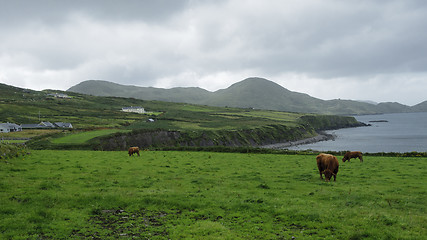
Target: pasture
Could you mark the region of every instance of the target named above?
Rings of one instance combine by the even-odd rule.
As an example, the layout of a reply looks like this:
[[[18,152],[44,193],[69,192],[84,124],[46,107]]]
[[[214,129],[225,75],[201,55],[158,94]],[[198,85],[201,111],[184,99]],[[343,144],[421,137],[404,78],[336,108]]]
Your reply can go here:
[[[57,138],[52,139],[51,142],[55,144],[81,144],[85,143],[91,139],[95,138],[96,137],[107,135],[119,132],[130,132],[130,130],[116,129],[104,129],[102,130],[83,131],[76,133],[69,133],[64,136]]]
[[[325,182],[320,180],[314,155],[247,154],[237,153],[142,151],[140,156],[129,157],[126,151],[111,152],[40,150],[22,157],[0,161],[0,239],[115,239],[119,238],[156,239],[380,239],[425,239],[427,222],[427,158],[365,156],[363,164],[354,159],[343,164],[339,155],[340,166],[336,182]]]

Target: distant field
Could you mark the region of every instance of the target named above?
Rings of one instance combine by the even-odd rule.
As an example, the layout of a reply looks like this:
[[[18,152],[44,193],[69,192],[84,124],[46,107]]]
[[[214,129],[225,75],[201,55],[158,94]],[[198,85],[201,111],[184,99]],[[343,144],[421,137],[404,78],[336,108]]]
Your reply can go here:
[[[61,132],[63,130],[57,129],[24,129],[26,130],[16,132],[2,133],[0,133],[0,140],[2,137],[9,138],[31,138],[37,136],[45,135],[55,133]]]
[[[3,143],[10,144],[14,143],[12,144],[20,143],[24,143],[28,140],[1,140],[0,138],[0,142]]]
[[[232,153],[143,151],[140,157],[129,157],[125,151],[110,152],[94,151],[56,151],[40,150],[23,157],[0,162],[0,239],[112,239],[123,238],[152,239],[289,239],[293,237],[297,239],[425,239],[427,222],[427,184],[427,158],[372,157],[367,155],[363,164],[354,159],[349,163],[341,163],[336,183],[320,181],[314,155],[244,154]]]
[[[118,132],[129,132],[132,130],[114,129],[104,129],[104,130],[84,131],[86,132],[70,133],[63,137],[52,139],[51,142],[57,144],[82,144],[93,138],[101,136],[107,135]]]

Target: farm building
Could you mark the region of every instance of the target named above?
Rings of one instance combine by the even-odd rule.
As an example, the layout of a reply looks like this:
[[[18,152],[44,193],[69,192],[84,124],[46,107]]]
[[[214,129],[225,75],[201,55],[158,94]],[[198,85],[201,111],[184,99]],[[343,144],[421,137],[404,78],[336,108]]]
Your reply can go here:
[[[132,106],[130,107],[124,107],[123,106],[122,111],[127,112],[133,112],[142,114],[145,113],[145,109],[142,107],[138,107]]]
[[[70,123],[58,122],[53,123],[58,127],[61,128],[73,128],[72,124]]]
[[[49,122],[42,122],[38,125],[40,125],[44,127],[53,128],[57,127],[55,125]]]
[[[12,123],[6,122],[8,123],[0,123],[0,132],[5,132],[3,133],[11,132],[22,131],[22,127],[19,125]]]
[[[53,123],[47,122],[42,122],[38,124],[23,124],[21,125],[23,129],[28,129],[45,128],[73,128],[72,124],[71,123],[57,122]]]
[[[56,98],[70,99],[71,97],[70,98],[67,94],[57,93],[51,93],[46,95],[51,96],[52,96]]]

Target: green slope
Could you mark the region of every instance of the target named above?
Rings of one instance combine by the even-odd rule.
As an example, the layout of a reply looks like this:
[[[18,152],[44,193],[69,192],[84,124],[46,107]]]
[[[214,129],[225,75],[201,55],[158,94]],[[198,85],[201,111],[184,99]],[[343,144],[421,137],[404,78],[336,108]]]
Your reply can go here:
[[[209,105],[220,106],[242,107],[247,108],[263,109],[280,110],[294,112],[316,112],[319,107],[324,101],[311,97],[308,95],[290,91],[275,83],[261,78],[250,78],[232,85],[229,88],[217,91],[204,103]]]
[[[180,138],[168,143],[189,146],[190,145],[226,145],[231,146],[254,145],[281,141],[298,140],[316,135],[316,131],[327,129],[355,126],[360,124],[352,117],[342,117],[306,114],[250,109],[216,107],[190,104],[155,101],[147,101],[134,98],[112,97],[101,97],[69,92],[67,92],[70,98],[62,99],[53,97],[48,93],[61,92],[52,90],[40,91],[30,91],[6,85],[0,85],[0,92],[6,93],[0,96],[0,122],[10,122],[20,124],[37,123],[41,121],[58,122],[71,122],[75,130],[118,129],[136,130],[133,134],[123,133],[113,136],[116,140],[112,145],[109,140],[102,140],[109,146],[102,149],[123,148],[133,142],[142,142],[138,137],[147,139],[159,134],[166,134],[177,132]],[[146,114],[126,113],[121,111],[122,107],[141,106],[150,112]],[[68,143],[66,139],[51,141],[50,148],[56,148],[55,143]],[[47,148],[49,143],[35,144],[40,148]],[[315,120],[306,121],[304,116],[312,116]],[[164,142],[155,140],[158,145],[164,145]],[[154,118],[155,122],[146,122],[150,118]],[[77,142],[69,140],[70,145]],[[166,137],[164,141],[169,141],[170,137]],[[67,131],[61,135],[67,136]],[[105,87],[104,92],[109,91]]]
[[[199,103],[204,99],[208,98],[211,92],[200,88],[179,88],[165,89],[150,87],[141,87],[126,85],[122,85],[106,81],[96,80],[89,80],[80,83],[68,89],[67,91],[92,95],[97,96],[105,96],[128,97],[147,100],[153,100],[173,102]]]
[[[390,113],[418,111],[427,111],[427,107],[421,105],[413,108],[408,106],[396,103],[381,103],[377,105],[364,102],[348,100],[323,100],[312,97],[306,94],[291,91],[271,81],[261,78],[249,78],[234,84],[227,88],[212,92],[207,91],[199,88],[177,88],[167,89],[130,86],[121,85],[103,81],[85,81],[69,89],[68,91],[95,95],[100,96],[113,96],[130,97],[147,100],[158,100],[172,102],[181,102],[213,106],[263,109],[307,113],[334,114],[344,115]]]
[[[418,104],[411,107],[411,110],[414,112],[427,112],[427,101],[425,101],[423,102]]]

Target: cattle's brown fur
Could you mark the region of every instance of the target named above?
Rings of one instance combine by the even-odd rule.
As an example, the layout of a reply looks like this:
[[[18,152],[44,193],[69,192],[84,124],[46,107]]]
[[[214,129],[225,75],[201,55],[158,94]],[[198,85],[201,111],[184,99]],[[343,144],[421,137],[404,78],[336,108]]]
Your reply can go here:
[[[132,155],[136,153],[139,157],[140,155],[139,151],[139,147],[130,147],[128,150],[129,157],[130,156],[134,156]]]
[[[316,157],[317,165],[319,170],[320,178],[323,179],[322,173],[323,174],[325,175],[325,181],[329,181],[333,175],[334,181],[336,181],[336,177],[338,172],[339,164],[339,163],[336,157],[330,154],[326,154],[322,153]]]
[[[359,158],[361,163],[362,161],[363,163],[363,157],[361,152],[359,151],[350,151],[352,152],[347,152],[344,156],[342,160],[344,163],[347,159],[350,163],[350,159],[353,158]]]

